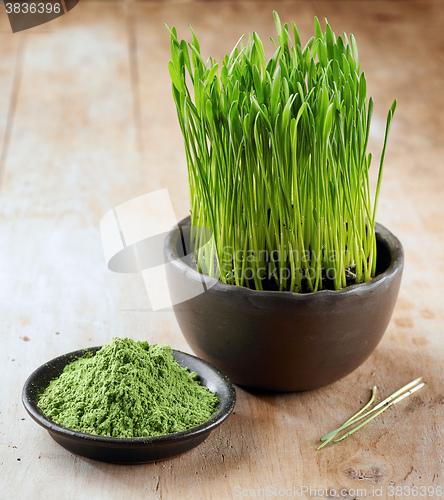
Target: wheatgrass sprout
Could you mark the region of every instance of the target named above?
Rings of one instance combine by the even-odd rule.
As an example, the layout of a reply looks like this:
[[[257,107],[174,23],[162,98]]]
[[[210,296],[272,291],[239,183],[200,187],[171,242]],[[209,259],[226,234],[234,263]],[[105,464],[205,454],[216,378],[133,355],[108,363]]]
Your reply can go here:
[[[420,377],[399,389],[369,410],[365,411],[373,404],[376,396],[377,388],[375,385],[372,390],[372,395],[368,403],[360,410],[356,413],[342,425],[338,428],[321,437],[322,444],[316,449],[319,450],[326,446],[331,441],[334,443],[341,441],[359,430],[372,420],[385,411],[390,407],[408,397],[425,386],[425,384]],[[366,420],[355,427],[338,438],[334,439],[340,432],[362,420],[364,417]]]
[[[191,211],[192,238],[197,269],[226,283],[262,290],[267,289],[297,292],[310,292],[328,288],[337,290],[353,283],[367,282],[376,274],[375,212],[379,194],[388,133],[397,101],[389,109],[374,203],[370,193],[369,170],[372,156],[366,152],[374,101],[368,99],[365,74],[361,70],[354,35],[335,36],[327,22],[324,33],[315,17],[315,34],[303,47],[295,24],[282,26],[276,11],[274,15],[277,32],[274,55],[267,61],[259,35],[254,31],[247,39],[241,38],[232,52],[218,64],[212,57],[204,62],[196,35],[191,28],[192,42],[180,41],[175,28],[170,29],[172,59],[169,64],[173,95],[184,140],[188,171]],[[199,243],[200,228],[209,228],[214,237],[212,244]]]

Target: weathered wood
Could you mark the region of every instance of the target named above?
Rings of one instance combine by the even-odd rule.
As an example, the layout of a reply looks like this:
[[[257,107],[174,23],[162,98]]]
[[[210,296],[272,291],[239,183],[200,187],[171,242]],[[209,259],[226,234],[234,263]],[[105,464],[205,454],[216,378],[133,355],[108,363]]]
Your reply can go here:
[[[3,378],[0,390],[0,498],[45,499],[237,498],[270,487],[269,492],[311,498],[301,487],[317,489],[317,498],[326,497],[325,488],[336,488],[336,498],[389,498],[390,487],[443,488],[444,394],[443,390],[444,320],[442,305],[444,222],[442,217],[444,178],[441,165],[444,151],[443,45],[444,4],[438,1],[288,2],[277,5],[283,23],[295,20],[304,41],[313,33],[313,16],[327,17],[335,33],[354,32],[376,106],[370,148],[375,154],[372,176],[374,182],[387,108],[395,97],[398,102],[386,163],[378,216],[404,243],[407,262],[401,292],[391,324],[374,354],[354,373],[327,388],[300,394],[260,395],[237,389],[238,401],[233,415],[198,448],[173,460],[137,466],[115,466],[69,455],[26,415],[19,398],[25,378],[44,361],[68,351],[107,342],[114,336],[129,336],[190,351],[171,312],[151,312],[141,276],[111,273],[105,265],[98,228],[103,215],[115,206],[147,192],[168,187],[178,219],[188,214],[185,160],[168,77],[169,35],[162,23],[176,26],[181,36],[188,37],[187,26],[190,22],[200,37],[203,53],[220,59],[235,44],[241,34],[256,29],[264,42],[273,32],[272,11],[277,2],[103,2],[81,2],[70,14],[26,34],[9,34],[7,20],[0,9],[0,149],[8,137],[0,204],[0,322],[3,342],[0,357]],[[377,385],[381,399],[420,375],[428,384],[418,394],[395,406],[347,440],[317,452],[318,437],[346,420],[369,398],[371,386]],[[438,490],[429,489],[425,498],[439,498]],[[405,489],[397,498],[410,498]]]

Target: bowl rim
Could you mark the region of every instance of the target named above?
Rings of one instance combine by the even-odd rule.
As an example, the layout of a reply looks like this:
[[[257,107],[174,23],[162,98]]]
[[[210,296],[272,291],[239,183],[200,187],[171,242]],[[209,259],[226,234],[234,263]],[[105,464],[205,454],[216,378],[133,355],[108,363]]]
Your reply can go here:
[[[211,284],[207,291],[227,293],[234,291],[238,294],[260,298],[278,298],[305,301],[332,299],[341,299],[351,294],[371,292],[388,281],[394,280],[397,275],[403,271],[404,263],[404,251],[401,243],[398,238],[380,223],[375,222],[375,232],[378,241],[385,245],[390,255],[390,263],[386,270],[376,276],[368,282],[350,285],[338,290],[324,289],[309,293],[303,293],[287,291],[261,290],[250,289],[244,286],[227,284],[198,272],[182,260],[177,251],[178,236],[183,237],[183,227],[189,227],[191,218],[189,215],[178,222],[177,227],[167,233],[164,243],[164,254],[167,262],[175,267],[186,276],[186,278],[199,283],[205,282]]]
[[[99,446],[136,448],[151,445],[155,446],[167,445],[196,439],[204,434],[208,434],[222,423],[233,411],[236,401],[236,392],[233,384],[225,374],[212,364],[194,355],[173,349],[173,356],[178,355],[186,359],[192,358],[194,362],[205,365],[224,383],[228,394],[224,405],[219,396],[219,405],[216,411],[206,422],[183,431],[156,436],[136,437],[132,438],[103,436],[86,433],[67,428],[48,419],[38,408],[36,402],[37,391],[32,397],[33,391],[32,386],[42,373],[55,364],[66,360],[67,362],[61,366],[61,370],[71,362],[88,352],[97,352],[102,346],[89,347],[63,354],[41,365],[30,374],[24,384],[22,391],[22,402],[29,415],[40,425],[50,433],[54,433],[64,438],[81,440],[92,445]]]

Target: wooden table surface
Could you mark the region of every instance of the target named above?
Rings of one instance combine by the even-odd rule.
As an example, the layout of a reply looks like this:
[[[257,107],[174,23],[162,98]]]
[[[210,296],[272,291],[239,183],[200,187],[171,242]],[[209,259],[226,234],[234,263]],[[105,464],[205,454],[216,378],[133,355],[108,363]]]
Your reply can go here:
[[[418,487],[418,497],[439,498],[443,483],[444,371],[443,285],[444,281],[444,139],[444,4],[441,0],[395,1],[262,2],[248,1],[83,1],[67,15],[35,29],[16,34],[11,32],[4,9],[0,4],[0,340],[0,499],[51,499],[240,498],[264,494],[310,498],[413,498],[406,487]],[[162,23],[177,26],[180,36],[188,38],[187,23],[198,33],[203,53],[219,59],[234,46],[240,35],[256,29],[264,42],[274,31],[272,8],[277,8],[283,21],[295,21],[305,42],[313,32],[313,16],[327,17],[335,33],[355,33],[375,108],[370,147],[377,160],[382,144],[386,111],[394,97],[399,101],[387,154],[378,219],[398,236],[405,247],[406,265],[398,303],[386,334],[375,352],[359,369],[342,380],[317,391],[279,395],[253,395],[237,387],[237,402],[234,414],[199,447],[173,460],[137,466],[110,465],[74,456],[58,445],[26,414],[21,402],[21,389],[27,376],[39,365],[60,354],[88,346],[105,344],[115,336],[131,336],[190,352],[172,312],[153,312],[140,274],[115,274],[107,269],[100,238],[100,220],[106,212],[132,198],[167,187],[178,219],[188,214],[188,194],[184,150],[176,118],[168,74],[169,36]],[[384,397],[420,375],[428,383],[424,389],[388,411],[351,438],[317,452],[318,437],[343,422],[367,400],[374,384]],[[326,487],[337,490],[325,495]]]

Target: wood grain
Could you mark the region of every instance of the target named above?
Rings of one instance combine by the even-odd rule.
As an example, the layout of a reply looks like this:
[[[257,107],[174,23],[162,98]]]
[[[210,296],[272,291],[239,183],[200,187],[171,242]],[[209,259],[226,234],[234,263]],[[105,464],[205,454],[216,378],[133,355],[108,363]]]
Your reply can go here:
[[[168,73],[169,37],[163,23],[176,26],[181,36],[186,37],[189,22],[199,35],[203,52],[219,59],[235,44],[241,34],[256,29],[264,42],[273,34],[272,2],[194,2],[121,2],[102,0],[83,2],[57,21],[20,35],[9,34],[7,21],[0,10],[0,143],[4,172],[0,203],[0,306],[2,383],[0,387],[0,498],[47,499],[235,498],[269,487],[295,494],[304,486],[318,490],[301,498],[389,498],[389,486],[443,487],[444,341],[442,298],[444,278],[443,161],[444,4],[439,1],[382,1],[278,2],[282,21],[295,20],[304,41],[313,33],[313,16],[326,17],[337,34],[344,30],[355,33],[367,75],[369,91],[376,101],[370,148],[374,152],[373,183],[387,108],[395,97],[399,101],[388,152],[378,216],[404,243],[407,261],[401,292],[391,324],[376,351],[358,370],[335,384],[316,391],[294,394],[259,394],[237,389],[238,400],[233,415],[198,448],[173,460],[137,466],[110,465],[73,456],[59,446],[27,416],[20,402],[21,386],[34,368],[57,355],[125,335],[190,351],[171,312],[151,312],[141,276],[110,273],[104,260],[99,233],[100,218],[117,204],[167,186],[178,218],[188,214],[188,196],[184,153],[172,99]],[[415,396],[385,412],[362,431],[340,443],[315,452],[319,436],[343,422],[368,399],[372,385],[377,385],[382,398],[422,374],[428,385]],[[336,495],[324,495],[325,488],[336,488]]]

